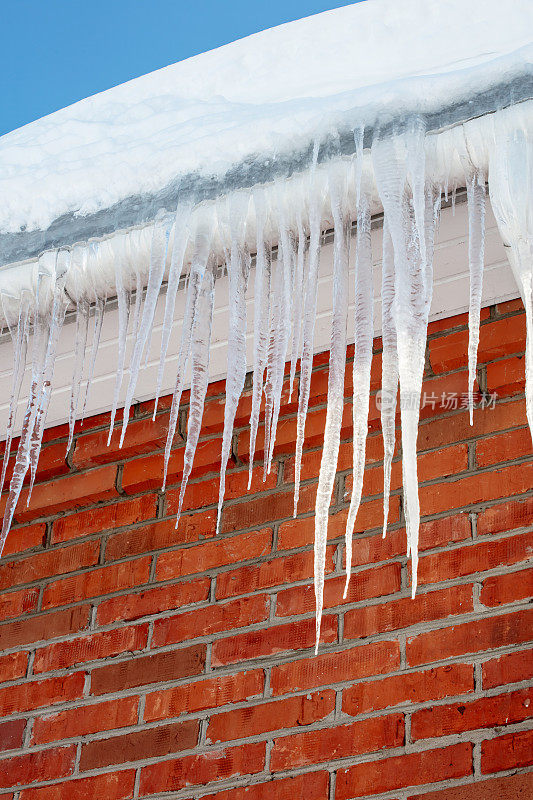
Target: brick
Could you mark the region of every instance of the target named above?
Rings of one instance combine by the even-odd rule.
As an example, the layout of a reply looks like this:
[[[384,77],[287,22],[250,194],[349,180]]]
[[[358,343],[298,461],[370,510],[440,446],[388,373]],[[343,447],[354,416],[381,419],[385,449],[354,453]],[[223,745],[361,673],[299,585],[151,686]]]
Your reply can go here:
[[[196,645],[191,647],[132,659],[120,663],[107,665],[93,670],[91,678],[91,694],[97,695],[124,690],[147,684],[178,679],[199,674],[204,670],[206,649],[204,645]]]
[[[32,728],[32,745],[63,739],[76,738],[105,731],[121,728],[136,724],[137,718],[138,697],[133,696],[79,707],[36,718]]]
[[[157,494],[149,494],[108,505],[89,509],[67,516],[60,517],[53,522],[51,539],[52,543],[58,543],[105,531],[132,525],[156,516],[157,504]]]
[[[459,411],[443,418],[423,420],[419,426],[417,443],[418,453],[430,449],[437,448],[486,435],[492,435],[499,431],[514,427],[523,427],[525,416],[525,404],[523,400],[516,400],[507,402],[497,403],[494,409],[477,410],[474,414],[474,425],[470,425],[468,412]]]
[[[522,534],[498,540],[487,540],[480,543],[424,556],[420,560],[418,568],[418,578],[419,584],[428,584],[469,575],[527,560],[533,553],[533,532],[529,534]]]
[[[199,538],[200,533],[198,529],[190,525],[180,526],[176,531],[175,518],[165,520],[156,521],[132,530],[127,530],[110,536],[106,545],[105,554],[105,560],[109,562],[124,558],[143,554],[148,552],[195,541]]]
[[[478,535],[484,535],[502,532],[531,525],[533,518],[533,497],[519,500],[501,503],[493,506],[479,513],[477,517],[477,531]]]
[[[300,696],[272,702],[261,704],[217,714],[210,717],[207,733],[207,742],[212,743],[226,742],[254,735],[259,735],[272,731],[308,725],[326,718],[335,710],[335,692],[331,690],[325,690],[306,696]]]
[[[483,688],[486,689],[513,683],[533,678],[533,650],[521,650],[497,658],[486,661],[482,666],[482,678]]]
[[[70,468],[66,460],[67,453],[66,448],[66,442],[56,442],[43,446],[40,450],[35,479],[37,483],[68,473]],[[11,480],[13,473],[13,469],[15,462],[15,455],[12,455],[6,471],[5,484],[7,486]],[[24,485],[29,484],[30,476],[29,471],[24,478]]]
[[[156,580],[160,581],[197,573],[259,557],[269,553],[272,545],[272,530],[266,529],[231,537],[220,539],[190,548],[186,548],[161,554],[157,559],[156,570]]]
[[[271,688],[274,695],[322,686],[390,672],[400,667],[400,650],[397,642],[377,642],[372,644],[361,646],[335,653],[328,653],[286,664],[273,666],[271,676]]]
[[[413,740],[442,736],[483,728],[500,726],[523,721],[531,716],[530,707],[533,690],[519,690],[519,691],[472,701],[439,706],[414,712],[412,716],[411,736]]]
[[[160,757],[186,750],[191,749],[196,745],[198,739],[199,721],[188,721],[138,731],[106,739],[100,739],[84,744],[81,751],[80,767],[81,771],[96,769],[111,765],[137,761],[142,759]]]
[[[0,626],[0,650],[20,646],[45,639],[49,640],[56,637],[79,632],[88,628],[90,607],[86,605],[50,613],[34,615],[19,621],[6,623]]]
[[[20,800],[70,800],[74,798],[78,800],[115,800],[130,800],[133,794],[135,775],[135,770],[123,770],[118,772],[68,781],[53,785],[48,785],[44,787],[23,790],[20,796]]]
[[[410,665],[417,665],[469,653],[474,653],[525,642],[533,638],[533,612],[524,611],[480,619],[464,623],[453,625],[418,635],[407,639],[407,660]]]
[[[106,658],[118,655],[124,652],[134,652],[142,649],[146,646],[148,634],[148,625],[139,625],[90,635],[77,638],[71,641],[54,643],[36,651],[32,670],[35,674],[51,670],[68,668],[76,664],[86,663],[97,659]]]
[[[350,581],[347,598],[343,599],[345,576],[334,577],[324,581],[324,608],[326,609],[371,598],[395,593],[401,589],[401,565],[397,563],[391,563],[386,565],[354,574]],[[276,616],[286,616],[314,611],[315,606],[314,587],[309,585],[290,588],[279,592],[277,596]]]
[[[27,668],[28,658],[28,653],[19,651],[6,655],[0,656],[0,683],[16,679],[25,676]]]
[[[447,618],[453,615],[466,613],[473,610],[472,584],[454,587],[416,595],[414,599],[407,597],[361,608],[351,610],[345,613],[344,637],[349,639],[360,638],[379,633],[407,628],[425,621]]]
[[[213,643],[211,662],[213,666],[219,666],[255,658],[308,648],[315,644],[315,619],[305,619],[299,621],[241,634],[218,640]],[[337,640],[337,616],[327,615],[322,618],[321,641],[330,643]]]
[[[472,773],[472,745],[467,742],[443,749],[438,749],[383,759],[369,763],[359,764],[337,772],[336,791],[335,800],[347,800],[351,798],[377,794],[398,789],[467,776]]]
[[[495,800],[528,800],[533,794],[533,772],[517,775],[511,775],[505,777],[471,783],[453,788],[449,787],[441,791],[436,791],[412,796],[407,800]]]
[[[483,363],[489,360],[502,357],[509,354],[523,351],[525,339],[525,316],[522,314],[500,320],[492,320],[482,325],[480,329],[480,340],[478,350],[478,363]],[[449,333],[443,336],[430,339],[428,343],[431,363],[433,371],[438,373],[453,370],[465,364],[468,347],[468,330],[463,330]]]
[[[0,588],[11,588],[19,584],[24,584],[67,573],[96,564],[98,560],[100,544],[98,540],[70,546],[63,547],[30,556],[26,558],[10,561],[0,565]]]
[[[273,781],[269,780],[268,783],[253,784],[247,787],[235,788],[204,796],[202,800],[265,800],[268,796],[276,800],[295,800],[300,797],[306,800],[329,800],[329,773],[324,771],[320,772],[314,772]]]
[[[495,772],[527,766],[533,764],[533,730],[520,731],[482,742],[481,747],[481,772],[485,774]]]
[[[404,742],[405,733],[403,716],[399,714],[392,714],[387,716],[369,719],[347,725],[307,732],[276,739],[271,754],[270,768],[273,772],[352,756],[364,753],[375,752],[382,749],[401,746]]]
[[[480,599],[483,604],[490,607],[495,607],[501,605],[531,598],[533,595],[533,571],[529,569],[503,575],[486,578],[483,583]],[[530,547],[530,552],[533,552],[533,547]]]
[[[245,745],[224,750],[211,750],[207,753],[187,756],[177,760],[166,761],[141,768],[140,791],[141,795],[155,793],[161,791],[178,790],[193,785],[206,784],[212,781],[225,779],[235,775],[249,775],[256,774],[262,771],[265,761],[265,743]]]
[[[21,755],[0,761],[0,784],[6,787],[27,784],[37,781],[51,780],[70,775],[74,769],[76,752],[76,746],[72,746],[30,753]]]
[[[264,621],[269,617],[269,600],[267,595],[261,595],[227,602],[214,604],[178,615],[155,621],[151,647],[158,647],[195,638],[199,636],[207,636],[224,631],[229,631]]]
[[[26,725],[26,720],[20,719],[1,723],[0,724],[0,752],[22,748],[23,736]]]
[[[92,432],[76,438],[75,447],[72,459],[73,466],[77,469],[85,469],[114,461],[121,461],[165,447],[168,428],[168,415],[164,414],[156,417],[154,421],[146,419],[134,420],[129,420],[122,447],[120,447],[120,440],[122,432],[122,425],[115,427],[108,447],[108,429]]]
[[[39,587],[32,587],[34,588],[23,589],[19,591],[11,592],[0,595],[0,620],[4,620],[24,615],[36,610],[39,594]]]
[[[209,596],[211,581],[208,577],[191,581],[173,584],[111,598],[103,601],[98,605],[97,616],[98,625],[105,625],[119,620],[124,621],[136,620],[145,616],[162,613],[169,610],[178,609],[191,604],[207,600]]]
[[[430,669],[420,672],[412,672],[393,676],[374,681],[368,681],[357,683],[343,690],[342,710],[353,716],[400,705],[426,702],[460,694],[470,693],[474,691],[473,666],[466,664],[454,664]]]
[[[144,584],[148,581],[151,561],[150,556],[136,560],[123,562],[113,565],[96,569],[49,583],[43,593],[42,608],[48,608],[99,596]]]
[[[248,470],[241,469],[237,470],[228,470],[226,474],[225,495],[225,502],[251,494],[255,494],[275,488],[278,482],[277,473],[277,464],[273,463],[271,471],[263,483],[263,466],[259,467],[253,470],[250,490],[247,489],[248,483]],[[182,511],[187,511],[200,509],[218,503],[220,479],[218,474],[214,477],[198,478],[188,483],[183,502]],[[177,513],[179,506],[179,500],[180,488],[166,491],[166,505],[167,513],[173,515]]]
[[[524,358],[522,356],[507,358],[487,365],[486,369],[487,389],[490,392],[496,392],[499,397],[511,396],[523,392],[525,384],[525,367]]]
[[[191,713],[242,701],[262,695],[264,686],[264,671],[258,669],[232,675],[224,675],[213,678],[154,692],[147,695],[144,716],[146,722],[176,716],[185,712]]]
[[[277,492],[254,497],[242,502],[225,505],[222,513],[221,532],[237,531],[251,527],[256,526],[259,521],[263,524],[269,521],[292,517],[293,515],[294,499],[292,491],[285,492],[279,491]],[[301,486],[298,509],[300,513],[305,513],[314,509],[317,485],[314,483]]]
[[[0,689],[0,710],[2,714],[7,715],[26,711],[59,703],[71,701],[82,697],[83,693],[84,679],[83,673],[79,672],[68,675],[29,682]]]
[[[218,599],[249,593],[284,584],[287,580],[294,581],[304,580],[312,577],[314,568],[314,557],[313,552],[307,551],[265,561],[257,565],[252,565],[225,572],[217,577],[216,595]],[[334,567],[334,548],[328,548],[326,555],[326,573],[333,571]]]
[[[46,540],[46,525],[42,522],[29,525],[14,527],[9,531],[2,554],[4,558],[10,555],[32,549],[43,547]]]
[[[476,462],[479,467],[489,466],[498,463],[525,457],[530,456],[531,452],[531,438],[527,426],[519,429],[505,432],[479,440],[476,444]]]

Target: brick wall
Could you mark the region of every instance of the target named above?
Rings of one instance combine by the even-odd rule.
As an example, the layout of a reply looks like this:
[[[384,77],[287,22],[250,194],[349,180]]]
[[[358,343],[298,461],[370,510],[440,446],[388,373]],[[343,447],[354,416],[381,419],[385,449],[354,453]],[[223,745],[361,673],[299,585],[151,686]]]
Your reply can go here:
[[[372,404],[364,501],[358,517],[352,581],[347,602],[342,601],[343,531],[351,482],[350,405],[348,400],[330,523],[322,646],[314,658],[313,511],[325,416],[328,355],[317,357],[307,429],[299,517],[292,519],[296,405],[285,397],[272,473],[263,484],[260,459],[255,467],[252,491],[246,494],[250,391],[240,404],[220,536],[213,538],[224,398],[221,382],[210,387],[203,432],[179,530],[173,528],[184,443],[178,441],[171,460],[171,484],[165,495],[159,494],[169,400],[152,424],[149,403],[138,405],[121,452],[116,434],[107,449],[107,415],[94,417],[78,430],[72,451],[65,458],[66,426],[47,430],[34,491],[28,506],[22,498],[0,567],[0,744],[0,797],[4,800],[123,800],[162,797],[220,800],[344,800],[361,797],[438,800],[509,799],[533,797],[531,698],[532,572],[527,570],[533,538],[533,464],[523,396],[524,313],[518,301],[484,310],[481,332],[479,386],[499,394],[495,408],[476,412],[472,429],[464,409],[440,409],[440,393],[466,391],[466,319],[461,316],[431,325],[425,389],[432,399],[423,409],[419,436],[422,524],[418,595],[411,601],[400,488],[401,463],[394,461],[389,537],[381,539],[382,446],[376,407]],[[377,340],[372,390],[379,388],[380,360]]]

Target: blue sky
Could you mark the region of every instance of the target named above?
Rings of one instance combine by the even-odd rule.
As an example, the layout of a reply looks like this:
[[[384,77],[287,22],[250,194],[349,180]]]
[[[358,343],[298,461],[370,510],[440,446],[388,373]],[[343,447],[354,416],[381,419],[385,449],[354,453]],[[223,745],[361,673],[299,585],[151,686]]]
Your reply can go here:
[[[325,10],[349,4],[347,0],[342,2],[310,0],[131,0],[6,0],[2,4],[2,39],[0,49],[0,135],[83,98],[159,68],[264,29]]]

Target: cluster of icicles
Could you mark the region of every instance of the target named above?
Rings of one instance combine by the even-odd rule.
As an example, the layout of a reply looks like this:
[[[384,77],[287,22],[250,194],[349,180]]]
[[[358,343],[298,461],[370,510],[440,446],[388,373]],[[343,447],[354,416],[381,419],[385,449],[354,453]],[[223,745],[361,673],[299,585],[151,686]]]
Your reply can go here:
[[[448,197],[448,186],[434,184],[425,173],[425,129],[417,119],[399,135],[375,139],[371,149],[371,171],[363,167],[363,129],[355,130],[355,156],[331,163],[321,189],[316,178],[318,146],[302,183],[301,201],[297,215],[288,206],[282,182],[276,188],[275,203],[267,202],[264,187],[235,193],[190,225],[192,207],[180,204],[174,217],[159,215],[153,227],[149,268],[144,293],[139,273],[134,286],[125,281],[124,263],[117,258],[115,279],[119,326],[116,386],[112,407],[110,438],[126,366],[126,336],[134,331],[121,436],[122,445],[142,361],[149,349],[157,300],[166,280],[166,297],[154,416],[156,412],[180,280],[186,276],[184,317],[164,460],[164,487],[188,370],[191,375],[189,412],[178,520],[198,441],[208,383],[211,329],[220,246],[229,277],[228,354],[217,529],[220,521],[234,421],[246,374],[246,293],[249,280],[254,279],[254,342],[249,470],[250,485],[263,392],[265,397],[264,476],[271,470],[286,361],[290,361],[290,393],[294,384],[297,361],[300,360],[294,503],[297,514],[303,443],[310,390],[323,219],[332,220],[334,232],[333,289],[327,411],[315,512],[315,575],[317,647],[320,633],[328,517],[337,464],[343,408],[347,337],[349,255],[352,224],[356,219],[355,258],[355,350],[353,364],[353,486],[346,526],[346,591],[349,580],[354,526],[361,499],[368,421],[373,334],[373,273],[371,243],[371,194],[377,190],[384,212],[382,267],[382,393],[381,414],[384,445],[384,537],[387,527],[392,460],[394,452],[397,392],[399,386],[403,483],[408,555],[412,558],[412,593],[416,590],[419,519],[416,448],[428,318],[432,298],[434,238],[443,196]],[[1,482],[3,486],[28,348],[31,352],[31,385],[4,516],[0,552],[5,542],[26,474],[30,472],[28,503],[33,485],[50,397],[58,340],[69,303],[64,284],[71,270],[83,270],[87,247],[44,253],[39,260],[36,296],[21,299],[18,320],[11,326],[14,354],[14,381]],[[468,370],[469,407],[472,420],[482,286],[486,173],[464,162],[468,204],[470,278]],[[71,394],[67,450],[71,446],[76,418],[84,414],[106,301],[99,295],[76,301],[75,365]],[[533,420],[531,394],[531,246],[529,242],[521,287],[528,311],[528,417]],[[81,398],[90,312],[95,303],[94,332],[83,405]],[[49,292],[48,312],[42,313],[39,292]],[[252,207],[255,221],[252,239],[245,225]]]

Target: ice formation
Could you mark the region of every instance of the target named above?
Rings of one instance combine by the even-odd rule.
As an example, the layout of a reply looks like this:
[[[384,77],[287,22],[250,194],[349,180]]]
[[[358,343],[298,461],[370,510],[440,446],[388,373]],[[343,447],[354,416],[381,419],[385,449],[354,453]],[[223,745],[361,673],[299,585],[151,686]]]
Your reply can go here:
[[[389,64],[391,45],[379,45],[385,73],[364,72],[357,87],[347,84],[354,44],[338,22],[356,15],[371,39],[375,6],[395,16],[393,0],[376,0],[358,11],[342,9],[322,19],[336,40],[333,45],[317,23],[307,27],[309,53],[320,47],[332,58],[295,64],[292,73],[281,58],[270,87],[267,72],[258,78],[256,98],[243,78],[249,58],[271,58],[269,37],[233,47],[238,56],[230,66],[214,56],[202,61],[203,88],[215,84],[204,104],[191,95],[168,109],[161,98],[158,135],[151,128],[153,79],[112,91],[118,108],[136,107],[131,146],[102,159],[92,173],[86,164],[73,174],[68,157],[64,171],[43,167],[54,200],[46,208],[34,193],[12,190],[13,175],[21,168],[13,146],[25,133],[7,139],[0,241],[16,255],[21,240],[35,249],[18,268],[12,285],[0,275],[1,310],[13,344],[13,382],[0,483],[10,476],[0,541],[1,553],[19,501],[29,503],[52,391],[58,346],[66,314],[75,314],[74,366],[67,412],[70,449],[76,420],[84,417],[107,306],[118,306],[115,386],[109,399],[112,437],[123,381],[127,380],[120,444],[124,442],[140,373],[148,365],[157,299],[166,293],[154,385],[154,419],[170,355],[175,378],[164,457],[163,490],[166,484],[184,390],[191,388],[177,525],[200,434],[208,382],[215,290],[221,276],[227,283],[228,350],[217,530],[223,513],[227,464],[232,451],[234,425],[252,350],[249,479],[251,485],[264,397],[263,479],[271,471],[287,363],[290,396],[297,394],[294,515],[298,512],[302,456],[312,376],[322,236],[333,229],[333,279],[327,409],[315,510],[315,578],[317,648],[320,636],[328,521],[343,422],[349,298],[349,261],[355,262],[353,396],[353,482],[346,523],[346,592],[349,582],[353,536],[362,494],[369,409],[374,325],[374,268],[381,260],[381,329],[383,346],[380,406],[384,446],[383,536],[386,530],[399,407],[407,552],[412,558],[412,593],[416,591],[419,519],[416,447],[427,328],[433,288],[433,248],[442,202],[459,187],[467,188],[470,287],[468,364],[470,418],[472,422],[483,271],[486,185],[527,312],[526,399],[528,421],[533,435],[533,161],[531,80],[526,68],[531,50],[510,51],[525,44],[518,21],[508,41],[494,24],[492,53],[483,30],[466,68],[473,23],[462,31],[448,67],[448,47],[415,34],[425,45],[422,61],[407,43],[400,54],[409,65]],[[483,2],[429,3],[449,45],[458,29],[446,21],[451,5],[461,21],[468,10],[475,22]],[[75,142],[90,162],[93,143],[85,125],[92,115],[113,113],[97,98],[76,107],[84,140]],[[60,219],[59,231],[77,231],[71,242],[46,246],[46,226]],[[31,363],[31,381],[23,420],[15,419],[27,363]],[[372,253],[370,230],[383,211],[383,252]],[[194,59],[174,75],[172,67],[163,81],[166,92],[195,69]],[[102,236],[81,236],[91,215],[101,214]],[[178,299],[182,304],[180,340],[174,351],[172,337]],[[223,79],[232,86],[231,102],[223,102],[215,90]],[[418,0],[404,0],[404,11],[421,14]],[[108,182],[106,168],[118,163],[125,169]],[[292,55],[290,40],[279,34],[278,49]],[[247,317],[253,314],[252,343],[246,342]],[[55,167],[61,136],[49,150]],[[17,453],[10,458],[13,436],[20,429]],[[528,4],[520,2],[521,20],[529,17]],[[42,135],[47,143],[53,128],[43,123]],[[197,117],[209,128],[199,138]],[[209,169],[201,167],[204,144]],[[253,284],[254,306],[246,304]]]

